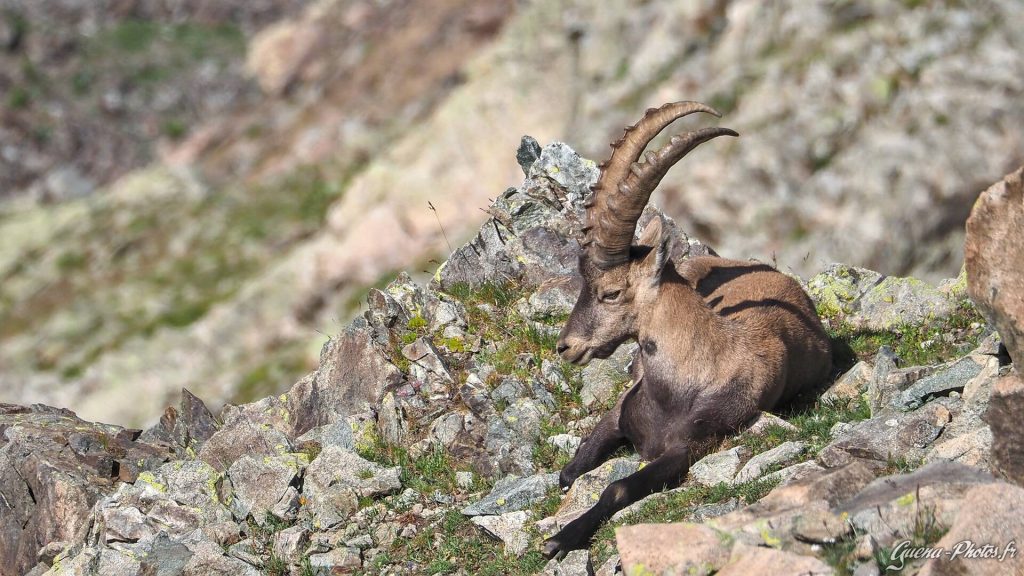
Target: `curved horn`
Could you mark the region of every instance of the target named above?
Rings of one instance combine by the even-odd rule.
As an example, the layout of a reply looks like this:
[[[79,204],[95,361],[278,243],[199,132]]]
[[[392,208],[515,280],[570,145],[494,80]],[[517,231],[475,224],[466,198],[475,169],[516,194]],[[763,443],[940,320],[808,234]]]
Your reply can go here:
[[[589,250],[593,261],[598,267],[606,269],[627,261],[637,222],[653,191],[671,166],[699,144],[721,135],[739,136],[736,132],[725,128],[709,128],[673,137],[670,143],[658,152],[648,152],[646,164],[636,163],[641,153],[653,138],[674,120],[696,112],[703,112],[721,117],[719,113],[711,107],[695,102],[684,101],[666,104],[657,109],[649,109],[638,123],[625,129],[624,136],[612,144],[613,152],[610,158],[600,165],[601,175],[585,205],[587,221],[583,229],[585,236],[582,245]]]

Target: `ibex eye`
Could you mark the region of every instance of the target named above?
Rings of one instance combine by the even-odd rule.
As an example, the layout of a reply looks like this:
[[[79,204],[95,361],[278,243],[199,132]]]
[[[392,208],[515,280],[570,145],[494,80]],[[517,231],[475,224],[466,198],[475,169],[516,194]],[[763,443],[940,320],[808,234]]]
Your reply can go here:
[[[609,291],[602,294],[601,299],[603,301],[612,301],[617,299],[621,294],[621,290],[612,290],[614,291]]]

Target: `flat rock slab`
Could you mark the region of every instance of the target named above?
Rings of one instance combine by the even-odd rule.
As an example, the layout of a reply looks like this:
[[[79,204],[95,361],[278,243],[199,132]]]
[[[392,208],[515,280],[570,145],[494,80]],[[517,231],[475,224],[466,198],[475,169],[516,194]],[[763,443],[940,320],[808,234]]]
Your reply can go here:
[[[677,523],[673,524],[641,524],[616,528],[616,544],[621,557],[622,571],[628,576],[638,576],[652,574],[686,574],[705,575],[713,573],[727,563],[730,557],[731,537],[704,524]]]
[[[717,572],[717,576],[762,576],[789,575],[812,576],[828,576],[834,574],[834,569],[814,556],[805,556],[777,549],[738,544],[733,551],[730,561]]]
[[[697,483],[706,486],[714,486],[720,483],[731,483],[734,477],[751,455],[750,449],[745,446],[737,446],[730,449],[710,454],[693,464],[690,469],[690,476]]]
[[[807,447],[806,443],[795,441],[788,441],[778,446],[751,458],[735,476],[732,481],[733,484],[739,484],[760,478],[770,467],[788,462],[798,457],[806,451]]]
[[[549,490],[558,485],[558,473],[548,473],[522,478],[515,476],[508,476],[497,482],[491,492],[481,500],[462,509],[462,514],[467,516],[498,515],[527,508],[536,502],[544,498]]]
[[[981,373],[983,366],[969,356],[960,359],[947,367],[918,380],[908,388],[902,391],[894,401],[895,408],[906,411],[920,407],[930,396],[946,395],[951,391],[962,391],[969,382]]]

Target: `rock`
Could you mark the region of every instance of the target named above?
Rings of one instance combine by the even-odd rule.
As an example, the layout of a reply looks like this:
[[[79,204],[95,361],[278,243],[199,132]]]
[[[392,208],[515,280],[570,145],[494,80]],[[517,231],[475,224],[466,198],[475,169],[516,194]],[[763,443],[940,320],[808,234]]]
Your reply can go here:
[[[987,411],[983,417],[990,426],[992,435],[992,449],[991,454],[993,466],[997,473],[1015,483],[1024,485],[1024,436],[1020,424],[1020,416],[1024,411],[1024,382],[1018,373],[1002,376],[996,382],[993,388]]]
[[[610,484],[634,473],[640,468],[639,456],[629,456],[610,459],[601,465],[577,478],[563,498],[561,505],[553,517],[554,523],[549,523],[551,528],[560,529],[583,513],[597,502],[604,491]]]
[[[870,270],[842,264],[831,264],[825,270],[814,277],[807,283],[806,290],[824,316],[851,315],[857,311],[860,298],[875,286],[882,281],[883,275]]]
[[[968,289],[971,299],[979,309],[995,326],[1011,357],[1017,365],[1024,363],[1024,296],[1020,288],[1024,283],[1024,267],[1020,264],[1024,250],[1024,166],[1006,176],[983,192],[975,203],[967,223],[967,236],[964,250]]]
[[[940,439],[925,456],[924,462],[950,461],[968,465],[989,471],[993,437],[989,427],[984,426],[973,431],[946,439]]]
[[[578,436],[570,434],[558,434],[547,438],[548,443],[556,447],[561,451],[567,454],[570,458],[574,456],[582,441],[582,439]]]
[[[314,443],[320,446],[321,448],[332,445],[342,448],[353,450],[355,445],[352,428],[346,421],[340,421],[320,426],[314,427],[298,437],[295,442],[296,447],[308,443]]]
[[[505,555],[518,556],[525,552],[530,539],[524,528],[525,523],[530,516],[528,511],[515,511],[495,516],[475,516],[471,518],[472,522],[481,528],[489,535],[503,542]]]
[[[310,464],[306,471],[304,488],[311,484],[321,489],[341,485],[350,486],[360,497],[377,497],[393,493],[401,489],[400,474],[401,469],[397,466],[386,468],[362,458],[353,452],[334,446],[328,446]]]
[[[764,436],[773,428],[780,428],[788,432],[797,432],[797,427],[781,418],[773,414],[766,412],[761,412],[747,428],[745,432],[758,436]]]
[[[494,515],[499,515],[509,512],[522,510],[543,499],[551,488],[557,486],[558,478],[557,472],[547,474],[540,474],[525,478],[509,476],[498,481],[490,493],[480,501],[463,508],[462,513],[467,516]]]
[[[420,338],[402,348],[402,355],[411,362],[410,369],[410,375],[415,379],[430,387],[431,392],[445,392],[447,384],[454,382],[453,378],[437,350],[427,338]]]
[[[797,458],[808,448],[804,442],[788,441],[767,451],[752,457],[735,476],[732,480],[732,484],[739,484],[760,478],[770,467],[779,465]]]
[[[587,364],[582,371],[583,386],[579,394],[585,407],[590,408],[598,404],[612,400],[615,387],[630,380],[628,367],[632,362],[638,346],[634,341],[621,346],[607,359],[596,359]]]
[[[797,574],[809,576],[824,576],[834,574],[834,570],[828,565],[813,556],[804,556],[782,550],[746,545],[741,543],[736,546],[729,562],[719,570],[716,574],[720,576],[743,576],[759,574],[767,575],[782,574]]]
[[[105,530],[104,537],[105,543],[120,542],[134,543],[142,539],[149,538],[155,535],[155,531],[145,523],[145,517],[138,508],[130,507],[122,508],[108,508],[103,510],[102,514]]]
[[[777,471],[766,474],[761,478],[766,481],[776,483],[783,486],[790,483],[824,470],[824,468],[815,461],[805,461],[789,466]]]
[[[383,440],[391,444],[402,445],[408,432],[408,425],[403,416],[401,407],[396,403],[394,395],[389,392],[382,398],[377,414],[377,426]]]
[[[338,573],[346,573],[355,571],[362,567],[361,551],[357,548],[343,547],[323,553],[309,555],[309,563],[313,570],[313,573],[318,576],[328,576]]]
[[[915,278],[899,278],[890,276],[883,279],[862,296],[859,302],[859,309],[855,315],[846,320],[853,325],[864,330],[885,331],[894,329],[904,325],[919,325],[946,318],[955,312],[955,303],[935,287]]]
[[[274,534],[273,539],[273,551],[275,556],[288,562],[296,564],[300,562],[302,558],[304,550],[309,538],[309,532],[304,526],[291,526]]]
[[[232,483],[234,498],[232,508],[237,511],[236,520],[244,522],[249,515],[261,526],[266,520],[266,516],[285,495],[292,481],[298,475],[298,469],[289,465],[287,461],[279,457],[269,457],[258,459],[248,455],[244,455],[232,464],[227,473]]]
[[[932,396],[939,395],[946,395],[953,390],[962,391],[969,381],[976,377],[982,370],[983,366],[968,356],[956,361],[949,366],[919,380],[903,391],[894,400],[894,408],[906,411],[919,407]]]
[[[744,446],[737,446],[733,448],[706,456],[692,465],[690,469],[690,476],[698,483],[705,486],[712,486],[722,483],[731,483],[736,474],[751,455],[750,449]]]
[[[641,524],[616,528],[616,545],[620,555],[623,573],[629,576],[666,573],[708,575],[722,568],[729,560],[730,548],[723,544],[730,541],[728,536],[709,526],[700,524],[678,523],[674,524]]]
[[[227,471],[233,463],[243,456],[257,457],[281,455],[290,451],[291,444],[287,436],[277,429],[256,424],[240,413],[224,423],[220,430],[208,439],[199,452],[198,457],[219,472]]]
[[[841,399],[854,400],[858,400],[867,389],[868,384],[871,380],[873,373],[873,367],[865,361],[860,361],[845,373],[826,391],[822,395],[822,400],[828,402],[835,402]]]
[[[620,561],[620,557],[617,553],[607,559],[596,572],[594,576],[614,576],[617,574],[621,573]]]
[[[975,486],[969,489],[963,497],[959,509],[947,532],[934,546],[955,551],[960,547],[961,553],[954,557],[926,560],[919,574],[926,576],[945,574],[968,574],[989,575],[1016,574],[1024,572],[1024,556],[1019,551],[1012,555],[1007,552],[1010,543],[1019,538],[1020,519],[1024,513],[1024,488],[1000,482]],[[990,554],[970,556],[961,543],[966,541],[972,542],[976,551],[988,544],[994,548]]]
[[[474,480],[472,472],[466,471],[458,471],[455,473],[456,485],[462,490],[468,490],[472,488]]]
[[[981,471],[959,464],[947,462],[940,462],[927,465],[911,473],[874,480],[853,497],[837,505],[834,511],[848,515],[851,525],[862,533],[870,533],[882,547],[890,546],[894,540],[902,536],[908,538],[920,528],[922,511],[927,512],[934,522],[946,525],[960,507],[960,500],[966,492],[975,486],[993,482],[992,477]]]
[[[581,282],[579,276],[572,276],[563,278],[553,278],[542,283],[520,306],[520,314],[525,318],[536,321],[548,321],[567,317],[572,311],[581,288]]]
[[[179,458],[194,457],[205,442],[219,429],[216,420],[203,401],[184,388],[181,392],[182,397],[178,410],[168,407],[158,424],[149,429],[140,436],[140,440],[153,443],[166,443],[174,447],[175,453]]]
[[[429,435],[438,445],[446,447],[452,444],[463,430],[464,417],[461,413],[455,412],[451,412],[440,416],[431,423]]]
[[[589,549],[570,551],[561,561],[553,559],[548,562],[540,574],[543,576],[594,576],[594,570],[591,561]]]
[[[525,175],[529,175],[531,166],[539,159],[541,152],[541,147],[535,138],[524,134],[521,140],[520,145],[516,153],[516,159],[523,171]]]
[[[950,411],[939,401],[934,401],[908,413],[897,413],[875,417],[855,424],[847,431],[841,434],[820,452],[817,461],[827,467],[832,468],[849,462],[854,458],[870,460],[882,466],[893,458],[903,458],[910,462],[919,462],[950,420]]]
[[[402,374],[374,344],[372,331],[363,319],[357,318],[343,333],[324,344],[320,356],[320,365],[312,379],[298,383],[287,394],[295,428],[293,435],[298,436],[315,427],[335,422],[363,410],[365,404],[377,402],[386,388],[395,387],[402,382]]]
[[[243,561],[223,555],[223,551],[216,545],[211,542],[202,542],[192,548],[193,555],[186,564],[181,573],[186,576],[199,576],[208,575],[217,576],[221,575],[226,576],[234,575],[243,576],[259,576],[260,572],[251,565]]]
[[[812,510],[796,519],[793,529],[793,534],[798,540],[814,544],[832,544],[845,537],[851,532],[851,527],[844,517],[827,510]]]
[[[0,491],[4,512],[0,517],[0,573],[23,574],[36,566],[38,550],[52,541],[79,542],[84,538],[93,505],[104,496],[113,492],[118,479],[133,480],[139,472],[157,468],[170,455],[168,449],[138,441],[139,432],[115,426],[89,423],[79,419],[73,412],[37,405],[27,408],[0,403]]]

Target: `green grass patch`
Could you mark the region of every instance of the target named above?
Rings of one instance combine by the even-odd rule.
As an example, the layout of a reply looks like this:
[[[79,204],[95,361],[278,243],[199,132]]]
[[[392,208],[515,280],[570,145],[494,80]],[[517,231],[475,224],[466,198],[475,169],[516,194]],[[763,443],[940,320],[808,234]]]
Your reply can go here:
[[[920,325],[903,325],[884,332],[860,330],[835,317],[831,318],[829,334],[837,348],[837,366],[847,368],[857,360],[871,359],[881,346],[889,346],[906,366],[939,364],[963,355],[977,346],[984,331],[985,320],[969,300],[963,299],[958,305],[956,310],[950,317]]]

